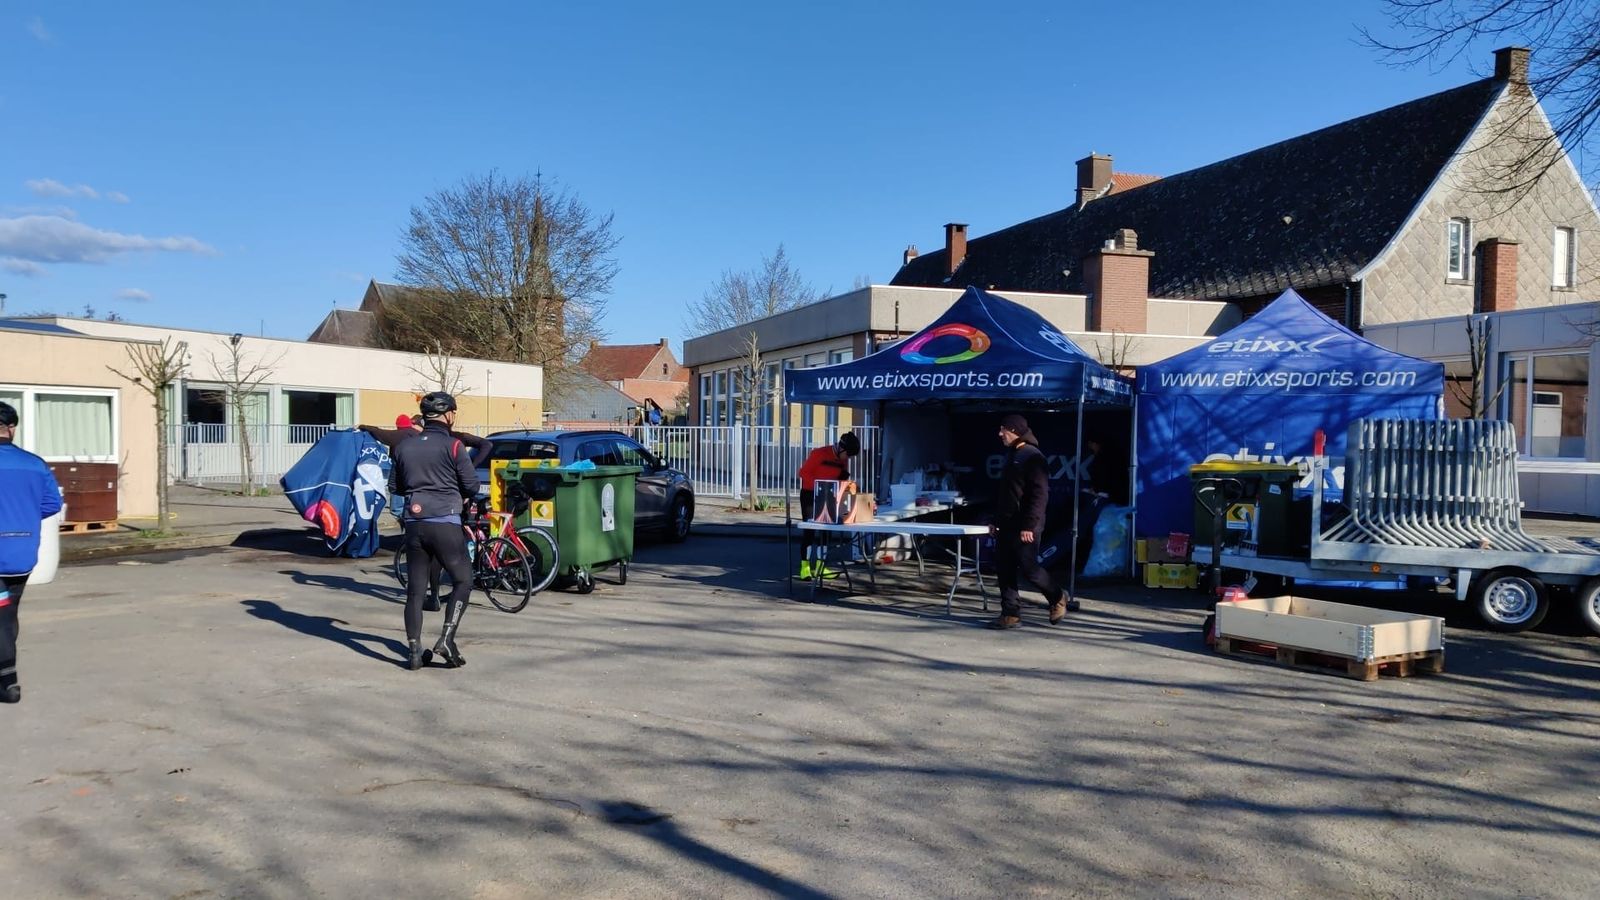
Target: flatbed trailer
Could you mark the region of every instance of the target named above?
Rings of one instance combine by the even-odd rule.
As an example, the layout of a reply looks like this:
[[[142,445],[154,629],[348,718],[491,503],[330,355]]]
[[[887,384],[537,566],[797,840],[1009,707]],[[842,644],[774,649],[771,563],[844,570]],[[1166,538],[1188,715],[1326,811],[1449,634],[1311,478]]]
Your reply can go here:
[[[1600,636],[1600,541],[1580,538],[1525,538],[1531,549],[1513,550],[1491,548],[1402,545],[1374,540],[1354,541],[1332,537],[1350,531],[1339,522],[1322,529],[1324,458],[1312,461],[1310,548],[1306,556],[1265,556],[1225,547],[1221,555],[1224,568],[1289,579],[1390,582],[1403,575],[1451,585],[1458,602],[1471,602],[1480,618],[1493,630],[1515,633],[1536,627],[1545,617],[1553,601],[1551,588],[1557,588],[1579,606],[1580,616],[1591,631]],[[1212,565],[1212,547],[1196,546],[1193,561],[1203,565]]]

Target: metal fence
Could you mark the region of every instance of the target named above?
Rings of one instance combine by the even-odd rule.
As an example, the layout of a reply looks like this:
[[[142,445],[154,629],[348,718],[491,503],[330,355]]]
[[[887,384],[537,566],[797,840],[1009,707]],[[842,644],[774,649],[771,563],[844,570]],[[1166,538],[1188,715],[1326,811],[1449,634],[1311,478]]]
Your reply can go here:
[[[835,442],[843,431],[853,431],[862,441],[862,455],[852,463],[852,478],[867,491],[876,483],[876,451],[880,433],[878,427],[802,427],[789,429],[789,446],[785,450],[782,426],[636,426],[623,430],[691,478],[698,496],[717,497],[744,497],[749,493],[753,466],[758,495],[781,498],[787,481],[793,486],[799,467],[812,449]]]
[[[334,426],[280,425],[251,425],[242,427],[220,424],[184,424],[173,426],[169,445],[168,468],[172,481],[195,484],[240,484],[243,477],[241,443],[248,443],[254,480],[257,485],[272,485]]]
[[[692,478],[697,495],[709,497],[744,497],[748,492],[753,464],[759,494],[770,498],[783,496],[786,480],[792,486],[800,465],[812,449],[835,442],[843,431],[854,431],[862,442],[862,454],[852,465],[852,476],[864,491],[875,486],[879,427],[801,427],[789,429],[789,447],[785,450],[782,426],[614,426],[598,424],[577,425],[577,429],[614,430],[625,432]],[[240,427],[220,424],[186,424],[173,426],[169,454],[169,475],[173,481],[196,484],[239,484],[242,480]],[[334,426],[282,425],[252,425],[242,430],[249,443],[254,478],[257,485],[272,485]],[[511,426],[483,426],[469,429],[479,434],[522,429]]]

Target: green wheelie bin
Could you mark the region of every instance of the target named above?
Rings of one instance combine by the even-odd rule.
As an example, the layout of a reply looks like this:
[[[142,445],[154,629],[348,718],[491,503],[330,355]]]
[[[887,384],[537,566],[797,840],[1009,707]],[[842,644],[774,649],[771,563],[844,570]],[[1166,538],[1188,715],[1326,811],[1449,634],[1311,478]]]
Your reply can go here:
[[[1207,479],[1236,479],[1242,488],[1242,496],[1232,502],[1225,517],[1224,547],[1253,547],[1258,554],[1272,556],[1291,556],[1302,550],[1309,533],[1308,513],[1301,516],[1294,497],[1294,488],[1301,476],[1299,466],[1260,462],[1225,459],[1190,466],[1191,483],[1198,486]],[[1196,546],[1211,546],[1214,516],[1197,497],[1194,509],[1194,535]]]
[[[637,466],[551,467],[523,467],[514,462],[506,465],[505,480],[518,482],[532,501],[514,523],[518,529],[532,525],[546,528],[554,534],[559,557],[557,577],[569,580],[581,594],[594,590],[594,570],[616,565],[619,584],[626,584],[627,572],[634,548],[635,479],[641,470]]]

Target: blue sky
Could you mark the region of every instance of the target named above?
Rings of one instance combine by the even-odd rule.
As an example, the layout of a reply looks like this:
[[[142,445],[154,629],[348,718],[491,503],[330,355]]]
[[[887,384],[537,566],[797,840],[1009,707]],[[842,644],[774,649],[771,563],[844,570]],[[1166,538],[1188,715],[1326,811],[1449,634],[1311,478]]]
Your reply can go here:
[[[1382,26],[1377,0],[1334,3],[804,3],[53,3],[0,0],[0,286],[9,312],[113,310],[134,321],[304,338],[333,306],[355,306],[368,278],[392,278],[398,233],[412,203],[470,173],[545,173],[615,220],[619,267],[606,324],[617,343],[684,337],[681,305],[703,294],[723,270],[753,268],[781,242],[807,280],[840,293],[861,277],[883,284],[895,274],[904,247],[941,248],[943,222],[967,221],[974,237],[1071,203],[1077,159],[1092,151],[1113,154],[1117,171],[1170,174],[1455,85],[1482,74],[1488,55],[1443,70],[1391,68],[1357,41],[1356,25]]]

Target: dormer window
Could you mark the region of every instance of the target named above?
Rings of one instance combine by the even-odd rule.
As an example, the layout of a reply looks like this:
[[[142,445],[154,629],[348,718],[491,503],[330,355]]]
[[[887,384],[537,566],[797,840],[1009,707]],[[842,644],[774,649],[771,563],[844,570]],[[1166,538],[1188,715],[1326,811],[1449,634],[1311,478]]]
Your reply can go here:
[[[1470,220],[1466,218],[1450,218],[1447,227],[1447,279],[1464,281],[1470,278]]]

